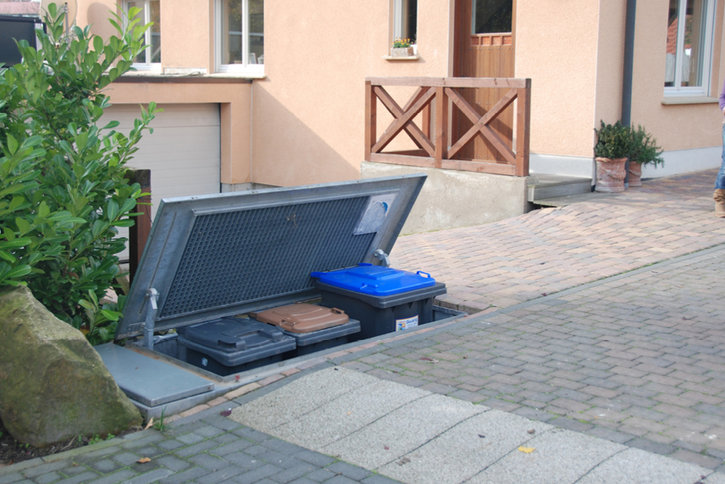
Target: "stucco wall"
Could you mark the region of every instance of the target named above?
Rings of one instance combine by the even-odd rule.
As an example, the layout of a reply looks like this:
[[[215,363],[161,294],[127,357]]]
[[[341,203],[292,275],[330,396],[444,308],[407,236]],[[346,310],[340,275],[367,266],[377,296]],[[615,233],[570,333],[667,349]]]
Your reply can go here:
[[[193,0],[175,0],[171,1],[160,1],[162,25],[161,39],[162,59],[165,69],[193,69],[200,68],[209,73],[214,73],[214,60],[211,40],[213,36],[212,30],[213,20],[213,2]]]
[[[192,0],[160,1],[161,35],[161,43],[162,61],[164,69],[191,69],[204,72],[213,73],[214,65],[212,38],[213,14],[213,2]],[[111,12],[119,12],[120,2],[112,0],[78,0],[78,9],[76,21],[78,25],[90,25],[93,32],[104,37],[116,33],[108,21]]]
[[[599,37],[597,2],[562,2],[558,0],[517,0],[516,29],[515,77],[532,79],[532,96],[530,149],[532,153],[571,156],[592,156],[592,121],[595,116],[597,87],[597,44]]]
[[[621,118],[622,92],[626,13],[626,1],[600,1],[598,6],[599,10],[597,30],[597,47],[595,51],[596,59],[596,76],[595,106],[592,128],[599,128],[601,120],[612,123]],[[594,132],[590,129],[590,144],[589,153],[593,155]]]
[[[336,0],[317,0],[313,3],[296,0],[265,0],[265,78],[253,84],[253,178],[255,182],[276,185],[293,185],[358,178],[364,154],[364,79],[373,76],[445,76],[448,72],[450,5],[446,0],[419,0],[418,15],[418,50],[420,58],[416,61],[391,61],[383,59],[389,52],[390,1],[384,0],[340,3]]]
[[[591,159],[595,128],[601,120],[613,122],[621,118],[623,59],[626,12],[626,1],[562,2],[555,0],[517,0],[516,77],[532,77],[531,153],[543,159],[556,160],[548,166],[560,166],[562,162],[589,164]],[[725,76],[724,48],[725,34],[720,27],[716,32],[712,97],[681,104],[666,103],[663,93],[668,2],[664,0],[637,3],[631,121],[634,125],[641,124],[651,131],[665,150],[666,169],[647,170],[647,176],[658,176],[717,166],[719,159],[712,147],[720,146],[720,113],[716,106],[716,98]],[[723,2],[718,2],[717,18],[723,20]]]

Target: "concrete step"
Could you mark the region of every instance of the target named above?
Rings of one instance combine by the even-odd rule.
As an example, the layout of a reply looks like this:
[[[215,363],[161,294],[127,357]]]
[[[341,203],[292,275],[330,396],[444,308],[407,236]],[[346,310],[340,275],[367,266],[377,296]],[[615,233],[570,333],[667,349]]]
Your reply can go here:
[[[540,205],[551,205],[545,200],[573,196],[582,194],[591,193],[592,187],[592,181],[590,178],[543,174],[531,174],[528,178],[527,201]]]

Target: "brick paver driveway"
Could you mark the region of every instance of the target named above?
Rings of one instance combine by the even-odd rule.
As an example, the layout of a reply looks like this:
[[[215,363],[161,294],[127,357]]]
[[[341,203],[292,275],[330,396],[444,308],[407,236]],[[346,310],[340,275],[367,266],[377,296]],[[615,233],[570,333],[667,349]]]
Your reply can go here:
[[[400,238],[393,255],[395,265],[402,268],[426,270],[447,284],[449,292],[445,299],[448,304],[469,309],[487,310],[487,314],[424,335],[373,348],[366,354],[345,356],[345,365],[382,377],[475,402],[713,468],[722,470],[725,448],[725,220],[713,217],[711,180],[715,171],[645,183],[645,188],[556,209],[548,209],[487,225]]]

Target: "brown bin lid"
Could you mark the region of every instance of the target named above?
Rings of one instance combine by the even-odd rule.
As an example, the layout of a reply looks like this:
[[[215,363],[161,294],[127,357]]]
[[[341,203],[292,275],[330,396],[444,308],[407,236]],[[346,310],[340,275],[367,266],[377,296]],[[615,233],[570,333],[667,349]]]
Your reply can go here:
[[[259,321],[277,326],[287,331],[297,333],[307,333],[345,324],[349,321],[349,316],[341,310],[336,308],[329,308],[313,304],[305,303],[296,303],[270,309],[263,311],[249,314]]]

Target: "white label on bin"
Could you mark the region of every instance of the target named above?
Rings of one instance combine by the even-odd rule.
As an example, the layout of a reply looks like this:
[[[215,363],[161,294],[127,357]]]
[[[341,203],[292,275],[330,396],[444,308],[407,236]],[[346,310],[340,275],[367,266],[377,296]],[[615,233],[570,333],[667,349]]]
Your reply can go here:
[[[395,321],[396,325],[396,331],[400,331],[412,328],[418,326],[419,318],[417,314],[415,316],[407,318],[402,319],[398,319]]]

